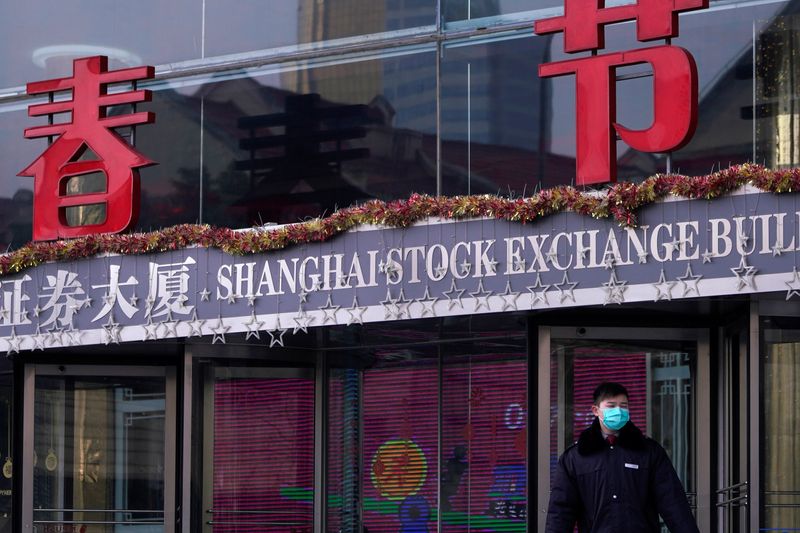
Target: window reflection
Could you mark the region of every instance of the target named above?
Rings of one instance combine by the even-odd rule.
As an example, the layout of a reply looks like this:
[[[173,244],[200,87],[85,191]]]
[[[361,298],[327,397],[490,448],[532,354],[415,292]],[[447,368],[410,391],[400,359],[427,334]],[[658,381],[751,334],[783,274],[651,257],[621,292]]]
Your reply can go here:
[[[205,2],[206,16],[206,55],[216,55],[259,50],[267,48],[339,39],[356,36],[408,29],[423,26],[434,27],[437,0],[282,0],[278,2],[263,2],[257,1],[237,2],[235,10],[226,0],[210,0]]]
[[[4,66],[0,71],[0,87],[18,86],[33,81],[68,76],[72,73],[72,59],[101,54],[109,56],[110,70],[144,64],[156,65],[201,57],[202,15],[202,3],[195,0],[139,0],[135,2],[126,2],[99,0],[75,0],[67,2],[53,2],[46,0],[33,0],[18,4],[9,2],[0,3],[0,62]]]
[[[335,208],[374,198],[387,199],[406,197],[413,192],[436,193],[435,126],[435,57],[433,53],[419,53],[383,59],[377,59],[299,70],[287,70],[252,77],[236,75],[224,81],[210,81],[201,88],[204,110],[204,159],[203,221],[240,228],[256,224],[292,222],[332,212]]]
[[[569,182],[574,173],[574,104],[572,100],[564,100],[556,107],[553,99],[556,92],[574,94],[573,83],[563,79],[542,79],[537,76],[536,64],[550,61],[551,37],[531,37],[527,32],[483,44],[447,47],[442,63],[442,194],[498,194],[531,192],[538,186],[549,186]]]
[[[486,18],[541,9],[546,7],[563,6],[563,2],[559,0],[442,0],[445,22],[472,21],[478,18],[477,24],[486,23]]]
[[[491,531],[526,532],[527,500],[527,367],[524,337],[515,336],[440,345],[418,345],[414,348],[389,346],[332,356],[329,387],[327,531],[341,533],[412,531],[421,532],[446,531],[450,532]]]
[[[199,221],[201,165],[200,147],[201,115],[201,96],[176,84],[168,84],[152,86],[152,101],[141,107],[156,114],[156,122],[139,128],[135,132],[135,149],[158,164],[139,169],[141,185],[141,208],[136,231],[149,231],[181,223],[194,223]]]
[[[800,36],[800,18],[796,15],[784,15],[771,20],[756,41],[756,82],[755,109],[751,108],[748,119],[756,121],[756,160],[774,168],[796,166],[800,160],[800,110],[797,103],[798,89],[797,85],[799,65],[797,59],[797,41]]]
[[[762,384],[763,429],[760,435],[762,479],[763,505],[761,526],[767,530],[784,530],[796,527],[800,520],[800,469],[795,458],[800,450],[800,392],[797,385],[800,380],[800,332],[793,321],[772,319],[765,324],[764,339],[765,343]],[[785,329],[776,328],[782,325]]]

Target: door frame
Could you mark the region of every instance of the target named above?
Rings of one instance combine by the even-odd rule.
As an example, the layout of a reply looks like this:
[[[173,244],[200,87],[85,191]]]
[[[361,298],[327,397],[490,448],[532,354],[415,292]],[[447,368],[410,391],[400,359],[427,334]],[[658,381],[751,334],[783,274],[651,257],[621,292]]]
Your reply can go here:
[[[546,515],[550,492],[550,412],[551,341],[555,338],[564,339],[652,341],[663,340],[695,341],[697,353],[696,382],[696,447],[695,452],[697,459],[696,482],[697,486],[696,515],[698,526],[701,532],[707,533],[711,531],[712,509],[711,486],[711,431],[697,431],[698,428],[711,427],[710,404],[711,397],[709,329],[640,327],[583,327],[539,326],[538,330],[537,397],[537,456],[538,472],[537,501],[538,531],[545,530]]]
[[[23,371],[23,395],[22,418],[23,442],[32,444],[34,436],[34,418],[35,380],[37,375],[54,376],[89,376],[152,377],[165,377],[165,435],[164,460],[164,533],[174,533],[176,520],[176,486],[177,464],[176,456],[177,438],[177,393],[176,370],[173,366],[109,365],[71,364],[67,365],[45,364],[25,364]],[[22,464],[19,470],[22,474],[21,522],[24,531],[33,532],[33,446],[24,446],[22,452]]]

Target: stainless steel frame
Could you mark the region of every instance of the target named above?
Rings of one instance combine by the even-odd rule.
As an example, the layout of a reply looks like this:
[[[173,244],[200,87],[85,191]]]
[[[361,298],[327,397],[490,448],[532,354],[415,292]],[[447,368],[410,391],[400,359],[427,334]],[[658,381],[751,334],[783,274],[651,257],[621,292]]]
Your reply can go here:
[[[538,350],[538,438],[537,445],[538,453],[537,518],[538,530],[544,530],[550,488],[549,456],[550,442],[550,374],[551,342],[553,338],[570,339],[574,338],[604,340],[678,340],[695,341],[697,348],[697,384],[706,385],[697,387],[696,406],[697,429],[710,427],[710,352],[709,335],[707,329],[659,328],[580,328],[580,334],[577,327],[558,327],[540,326],[538,330],[539,345]],[[713,508],[711,494],[711,432],[695,430],[695,446],[697,461],[696,479],[697,493],[697,521],[701,532],[710,532]]]
[[[133,376],[152,377],[161,376],[165,377],[166,402],[165,407],[165,433],[166,437],[164,451],[164,487],[165,491],[164,512],[164,533],[171,533],[175,532],[176,512],[175,486],[176,458],[176,390],[176,373],[174,367],[126,366],[71,365],[42,365],[28,364],[24,366],[23,391],[23,442],[33,442],[34,421],[35,379],[37,375],[62,376]],[[30,533],[33,529],[33,446],[26,446],[23,450],[22,457],[23,463],[20,469],[22,473],[22,530]],[[98,524],[113,522],[93,521]]]
[[[749,436],[749,442],[756,446],[749,446],[750,453],[749,462],[749,472],[750,494],[749,502],[751,510],[749,514],[750,524],[750,531],[758,531],[760,526],[761,504],[760,490],[761,486],[760,477],[760,448],[759,443],[761,399],[760,394],[760,342],[759,319],[759,300],[751,300],[749,319],[749,380],[748,395],[749,417],[747,432]]]

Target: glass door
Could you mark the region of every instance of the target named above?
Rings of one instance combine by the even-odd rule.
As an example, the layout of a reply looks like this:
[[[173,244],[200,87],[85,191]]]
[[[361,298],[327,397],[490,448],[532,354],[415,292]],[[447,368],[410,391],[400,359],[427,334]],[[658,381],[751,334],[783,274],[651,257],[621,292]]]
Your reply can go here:
[[[23,451],[23,522],[25,530],[40,533],[166,533],[174,530],[175,428],[175,382],[173,369],[158,367],[115,367],[30,365],[26,367],[24,419],[25,442],[34,444]]]
[[[749,336],[746,321],[722,329],[719,355],[716,366],[717,394],[717,440],[718,444],[716,486],[717,530],[721,532],[742,533],[749,530],[750,485],[748,480],[749,458],[749,449],[747,436],[748,424],[748,346]]]
[[[540,328],[539,373],[539,502],[542,529],[549,497],[550,481],[559,456],[593,421],[592,406],[594,389],[603,381],[619,382],[628,389],[632,422],[646,434],[660,443],[666,450],[683,484],[702,531],[710,530],[710,432],[697,430],[708,426],[709,419],[708,344],[706,331],[659,329],[638,330],[634,328],[579,328]]]
[[[202,434],[195,437],[195,454],[202,458],[202,531],[206,533],[312,533],[314,517],[315,403],[314,368],[259,367],[251,363],[218,361],[200,363],[202,402],[196,406],[195,415]]]

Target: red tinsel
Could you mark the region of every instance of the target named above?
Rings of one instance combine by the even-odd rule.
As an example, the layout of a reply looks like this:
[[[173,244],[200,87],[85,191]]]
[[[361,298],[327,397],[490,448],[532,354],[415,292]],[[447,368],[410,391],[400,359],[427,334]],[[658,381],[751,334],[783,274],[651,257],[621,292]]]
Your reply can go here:
[[[544,190],[531,197],[511,199],[488,195],[443,197],[414,194],[408,199],[388,202],[376,200],[337,211],[328,217],[279,227],[239,231],[202,225],[183,224],[148,233],[93,235],[72,240],[49,242],[33,242],[0,257],[0,275],[16,273],[46,262],[73,260],[104,253],[128,255],[153,253],[182,249],[190,246],[215,247],[235,256],[281,249],[291,245],[325,241],[354,227],[365,224],[405,227],[428,217],[455,219],[489,217],[526,223],[559,211],[567,210],[599,218],[612,216],[622,226],[636,226],[636,210],[667,195],[673,195],[689,199],[713,199],[748,184],[766,192],[783,193],[800,189],[800,169],[772,170],[753,164],[742,164],[705,176],[692,177],[674,174],[653,176],[638,184],[625,182],[611,185],[601,194],[582,192],[570,185]]]

